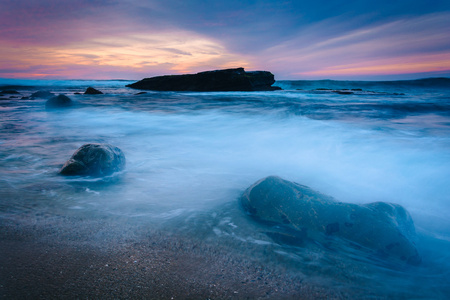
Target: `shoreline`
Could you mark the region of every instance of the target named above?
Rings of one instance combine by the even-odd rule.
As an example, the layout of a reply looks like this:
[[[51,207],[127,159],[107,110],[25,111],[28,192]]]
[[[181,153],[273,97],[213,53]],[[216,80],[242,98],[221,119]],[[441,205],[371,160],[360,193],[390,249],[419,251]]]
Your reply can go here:
[[[2,226],[0,241],[1,289],[0,296],[5,299],[93,298],[115,299],[132,298],[159,299],[342,299],[350,297],[347,293],[307,282],[301,277],[270,266],[265,266],[240,253],[230,253],[224,248],[156,231],[146,239],[136,239],[120,240],[116,243],[107,243],[103,246],[92,245],[88,242],[74,241],[70,239],[50,241],[51,236],[40,230],[35,231],[22,228],[15,226]]]

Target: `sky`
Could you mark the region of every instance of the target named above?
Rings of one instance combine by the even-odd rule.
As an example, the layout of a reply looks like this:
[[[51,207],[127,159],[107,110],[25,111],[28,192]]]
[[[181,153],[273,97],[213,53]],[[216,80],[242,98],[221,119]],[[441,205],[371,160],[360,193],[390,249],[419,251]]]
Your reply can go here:
[[[5,0],[0,0],[0,78],[71,79],[138,79],[159,75],[193,73],[209,70],[240,67],[250,70],[268,70],[275,74],[276,79],[394,80],[433,77],[450,77],[450,0],[385,0],[369,1],[345,0],[286,1],[230,0],[223,1],[201,0]]]

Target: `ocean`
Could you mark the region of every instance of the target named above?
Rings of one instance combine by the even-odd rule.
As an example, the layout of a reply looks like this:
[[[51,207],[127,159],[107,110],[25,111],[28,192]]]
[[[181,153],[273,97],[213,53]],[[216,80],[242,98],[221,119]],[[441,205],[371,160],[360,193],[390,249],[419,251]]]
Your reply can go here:
[[[169,236],[181,236],[190,241],[231,253],[251,262],[310,284],[341,292],[341,298],[449,299],[450,291],[450,133],[450,79],[384,82],[344,81],[276,81],[283,90],[267,92],[153,92],[137,95],[138,91],[124,86],[135,81],[118,80],[94,81],[72,80],[60,81],[0,79],[0,90],[14,89],[21,93],[0,95],[0,218],[3,244],[21,234],[34,236],[31,240],[45,246],[57,242],[76,248],[87,244],[99,249],[151,239],[146,234],[155,230]],[[253,182],[270,175],[275,175],[310,187],[343,202],[362,203],[382,201],[400,204],[409,211],[414,221],[417,234],[416,244],[423,261],[419,266],[388,266],[368,257],[362,252],[337,245],[331,249],[318,244],[299,246],[279,244],[264,233],[264,226],[248,218],[239,205],[238,198]],[[86,143],[108,143],[123,149],[127,162],[125,171],[103,178],[60,176],[57,171],[78,147]],[[45,99],[25,99],[39,89],[67,95],[75,102],[73,107],[60,110],[45,110]],[[88,85],[101,90],[105,95],[82,95]],[[12,282],[4,276],[0,282],[4,288]],[[274,291],[268,298],[278,298]]]

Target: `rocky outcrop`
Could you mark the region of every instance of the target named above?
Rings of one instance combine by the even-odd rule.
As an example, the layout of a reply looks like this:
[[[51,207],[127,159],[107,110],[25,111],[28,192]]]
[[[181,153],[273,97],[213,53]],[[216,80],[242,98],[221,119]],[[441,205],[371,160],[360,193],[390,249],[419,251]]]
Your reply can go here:
[[[177,75],[170,75],[147,78],[126,86],[132,88],[145,90],[168,91],[267,91],[279,89],[281,88],[271,86],[275,82],[273,74],[267,71],[259,71],[247,72],[242,68],[228,69],[203,72],[195,74]]]
[[[380,257],[387,259],[393,258],[415,265],[419,264],[421,260],[413,241],[415,230],[413,222],[408,212],[400,205],[382,202],[378,202],[360,205],[356,204],[339,202],[328,196],[319,193],[305,186],[284,180],[278,177],[270,176],[257,182],[246,190],[240,200],[245,211],[256,220],[269,224],[278,225],[286,229],[284,238],[293,240],[300,244],[302,239],[323,239],[328,236],[336,236],[370,249]]]
[[[64,164],[60,171],[60,174],[70,176],[90,176],[97,177],[106,176],[124,169],[126,163],[125,156],[119,148],[108,144],[90,143],[92,144],[86,144],[77,149],[70,159]]]
[[[104,93],[94,88],[90,87],[88,87],[84,93],[85,94],[94,95],[98,94],[102,94]]]
[[[51,98],[46,102],[45,106],[47,109],[60,108],[64,108],[72,106],[73,104],[72,100],[68,97],[63,94],[61,94],[59,95]]]

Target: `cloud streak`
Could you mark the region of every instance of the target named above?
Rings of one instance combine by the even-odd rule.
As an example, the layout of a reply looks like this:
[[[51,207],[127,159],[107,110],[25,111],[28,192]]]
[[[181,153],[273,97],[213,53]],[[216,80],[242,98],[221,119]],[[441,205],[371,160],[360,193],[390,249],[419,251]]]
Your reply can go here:
[[[406,19],[360,28],[350,31],[345,31],[339,34],[320,40],[309,41],[307,36],[324,36],[323,32],[330,26],[328,20],[304,30],[306,35],[300,35],[286,42],[265,50],[260,54],[272,68],[277,70],[277,66],[285,66],[280,72],[285,72],[288,77],[299,76],[303,78],[312,76],[321,78],[328,77],[332,78],[338,75],[346,75],[363,76],[388,74],[417,73],[450,70],[450,31],[443,31],[442,28],[450,28],[450,13],[441,13]]]

